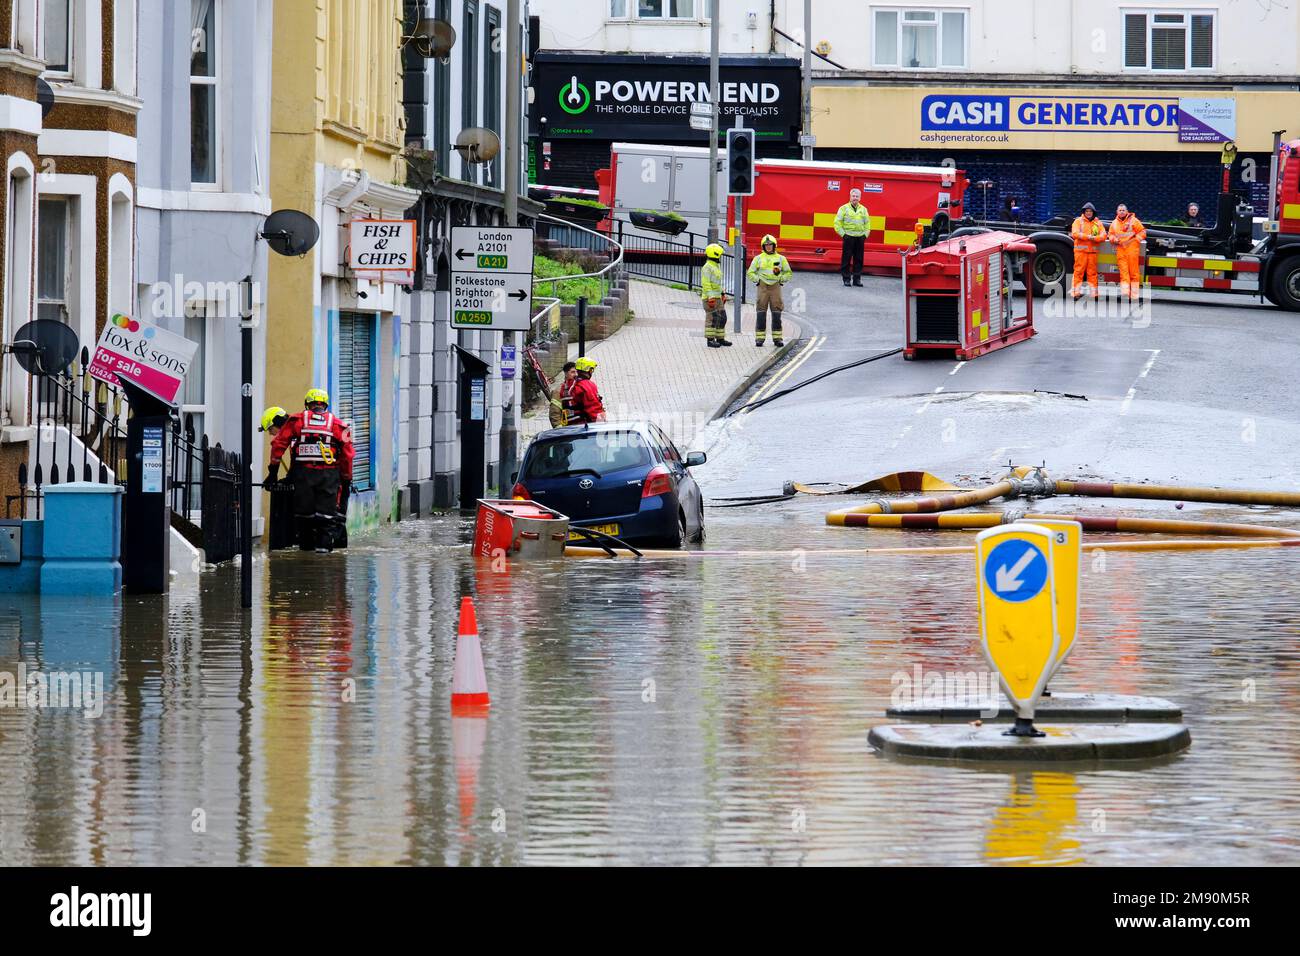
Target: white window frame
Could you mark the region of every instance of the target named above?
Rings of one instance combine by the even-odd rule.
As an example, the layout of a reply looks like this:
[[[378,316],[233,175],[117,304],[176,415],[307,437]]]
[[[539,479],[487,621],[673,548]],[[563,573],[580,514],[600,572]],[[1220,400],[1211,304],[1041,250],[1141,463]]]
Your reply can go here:
[[[622,0],[625,12],[621,15],[616,15],[613,11],[614,0],[605,0],[608,20],[616,22],[661,24],[670,23],[696,23],[707,22],[711,19],[712,5],[718,0],[692,0],[698,11],[689,16],[672,16],[665,13],[658,16],[641,16],[639,12],[639,0]],[[670,9],[672,0],[661,0],[664,10]]]
[[[60,304],[62,309],[62,321],[72,326],[76,319],[71,303],[74,299],[73,283],[76,276],[76,265],[73,249],[76,238],[75,212],[73,208],[75,197],[53,193],[41,193],[37,198],[35,245],[36,251],[35,292],[33,300],[33,314],[37,319],[42,317],[42,306]],[[44,298],[41,293],[39,252],[41,244],[41,225],[40,206],[41,202],[58,203],[63,209],[64,230],[63,265],[63,286],[61,299]]]
[[[97,242],[95,213],[98,187],[97,177],[88,174],[42,173],[37,176],[36,210],[42,198],[68,200],[71,216],[66,246],[73,261],[66,278],[65,302],[69,311],[69,321],[84,346],[93,347],[96,340],[95,290]],[[34,293],[38,291],[39,273],[39,216],[36,217],[34,237]],[[34,297],[33,316],[39,315],[34,304],[39,300]]]
[[[77,17],[79,12],[77,0],[44,0],[44,4],[63,2],[67,3],[67,48],[66,53],[67,63],[65,69],[46,69],[43,75],[51,78],[70,81],[74,78],[76,67],[76,33],[78,25]],[[49,62],[48,51],[46,47],[45,16],[46,8],[43,4],[40,10],[39,31],[41,35],[41,50],[42,58]]]
[[[0,340],[11,342],[14,331],[32,319],[34,271],[36,180],[34,165],[26,154],[19,152],[9,156],[7,167],[8,185],[4,252],[6,259],[3,312],[3,325],[0,329]],[[21,427],[28,425],[25,376],[18,375],[19,368],[11,352],[3,356],[3,396],[0,400],[0,426]]]
[[[187,403],[183,401],[185,397],[184,386],[179,396],[182,400],[179,407],[183,430],[184,414],[192,413],[202,417],[203,427],[201,432],[196,432],[196,442],[200,439],[201,433],[213,434],[211,418],[214,412],[210,398],[212,381],[214,332],[217,323],[212,320],[221,318],[221,303],[196,299],[185,301],[179,334],[187,336],[186,319],[201,319],[203,324],[203,340],[199,343],[203,361],[202,373],[203,393],[201,403]]]
[[[224,142],[223,131],[222,84],[223,72],[222,66],[225,32],[223,12],[225,4],[218,0],[211,0],[212,7],[213,29],[217,41],[214,48],[209,50],[212,76],[189,76],[190,100],[192,105],[192,90],[195,85],[212,86],[214,90],[212,123],[213,127],[212,147],[214,182],[198,182],[191,180],[190,191],[207,192],[223,192],[223,150]],[[194,119],[191,112],[189,129],[192,144]],[[190,53],[192,56],[193,32],[190,36]]]
[[[869,7],[871,34],[869,40],[873,69],[894,69],[920,73],[929,72],[943,72],[970,69],[970,26],[971,12],[969,7],[959,6],[911,7],[891,5]],[[910,13],[933,13],[935,17],[936,65],[932,67],[919,66],[915,67],[902,64],[904,17]],[[897,13],[895,47],[898,53],[898,63],[881,63],[876,60],[876,26],[878,13]],[[957,66],[943,64],[943,17],[945,13],[958,13],[962,15],[962,64]]]
[[[37,57],[38,39],[40,32],[37,25],[37,9],[36,0],[14,0],[12,34],[14,47],[29,56]]]
[[[1148,8],[1120,8],[1121,67],[1125,72],[1167,75],[1175,75],[1188,73],[1211,74],[1216,71],[1219,60],[1219,11],[1215,8]],[[1185,67],[1178,69],[1155,68],[1153,61],[1153,31],[1156,27],[1154,15],[1180,15],[1183,19],[1182,27],[1185,37]],[[1211,65],[1207,67],[1192,67],[1192,16],[1209,16],[1212,22]],[[1143,14],[1146,18],[1146,66],[1128,66],[1126,62],[1127,56],[1127,16]],[[1161,24],[1160,28],[1173,28],[1174,24]]]

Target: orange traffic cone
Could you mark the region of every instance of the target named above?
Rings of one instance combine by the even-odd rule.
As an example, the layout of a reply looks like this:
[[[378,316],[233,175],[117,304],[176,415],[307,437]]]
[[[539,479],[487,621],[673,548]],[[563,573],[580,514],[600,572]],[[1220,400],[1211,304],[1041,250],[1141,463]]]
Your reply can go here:
[[[473,821],[478,792],[478,782],[487,729],[487,716],[460,716],[459,711],[454,710],[451,720],[452,730],[452,748],[456,774],[461,822],[467,825]]]
[[[485,715],[489,707],[489,699],[474,606],[471,598],[463,597],[461,605],[454,668],[451,704],[453,714],[460,716]]]

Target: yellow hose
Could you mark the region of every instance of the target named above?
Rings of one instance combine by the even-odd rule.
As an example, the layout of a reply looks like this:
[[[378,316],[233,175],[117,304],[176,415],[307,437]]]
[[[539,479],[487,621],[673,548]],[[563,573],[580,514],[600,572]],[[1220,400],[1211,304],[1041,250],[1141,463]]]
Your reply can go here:
[[[855,523],[850,517],[855,515],[906,514],[931,513],[956,510],[983,504],[1015,492],[1015,484],[1008,478],[985,488],[926,498],[904,499],[893,501],[874,501],[864,505],[830,512],[826,516],[826,524],[836,526],[843,526]]]
[[[1222,550],[1300,546],[1300,538],[1252,538],[1244,540],[1157,540],[1090,542],[1083,543],[1084,551],[1179,551]],[[804,552],[806,557],[827,557],[891,555],[930,556],[974,553],[974,546],[956,546],[909,547],[809,550]],[[652,550],[643,552],[643,557],[687,559],[711,557],[760,557],[789,559],[791,550]],[[631,553],[619,552],[612,556],[599,548],[570,547],[565,548],[565,556],[576,558],[635,558]]]
[[[1223,489],[1188,486],[1145,485],[1055,480],[1055,494],[1061,495],[1191,501],[1210,503],[1300,507],[1300,493],[1263,491],[1243,489]]]
[[[1082,516],[1049,514],[1026,514],[1023,520],[1066,520],[1079,522],[1086,533],[1131,533],[1300,538],[1300,530],[1277,527],[1244,524],[1168,519]],[[1005,521],[1004,514],[991,512],[970,514],[864,514],[852,520],[854,526],[908,530],[977,530],[1002,525]]]

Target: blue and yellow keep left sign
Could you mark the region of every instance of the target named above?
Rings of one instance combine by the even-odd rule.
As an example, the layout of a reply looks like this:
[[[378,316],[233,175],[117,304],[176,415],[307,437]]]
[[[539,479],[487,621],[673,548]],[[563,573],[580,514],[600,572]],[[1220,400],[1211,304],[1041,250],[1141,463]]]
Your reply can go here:
[[[1055,665],[1059,643],[1052,555],[1053,532],[1033,524],[1016,524],[983,530],[976,537],[977,570],[981,617],[981,643],[990,665],[999,672],[1004,692],[1016,706],[1019,717],[1033,717],[1033,708]]]
[[[1040,518],[1030,522],[1050,531],[1054,535],[1051,553],[1056,601],[1057,627],[1059,642],[1053,673],[1057,672],[1073,647],[1077,636],[1081,596],[1082,524],[1073,520],[1048,518]]]

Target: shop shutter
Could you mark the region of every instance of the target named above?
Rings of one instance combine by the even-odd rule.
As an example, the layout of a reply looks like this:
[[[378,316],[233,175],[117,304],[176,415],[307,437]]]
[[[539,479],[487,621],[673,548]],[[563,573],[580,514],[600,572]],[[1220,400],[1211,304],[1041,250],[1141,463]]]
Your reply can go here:
[[[1126,14],[1125,19],[1125,67],[1132,68],[1145,68],[1147,64],[1147,14]]]
[[[339,328],[338,398],[335,406],[336,414],[342,419],[351,423],[355,454],[353,483],[360,490],[370,490],[373,486],[371,450],[372,408],[371,403],[372,363],[372,345],[374,338],[374,318],[370,314],[340,313]]]

